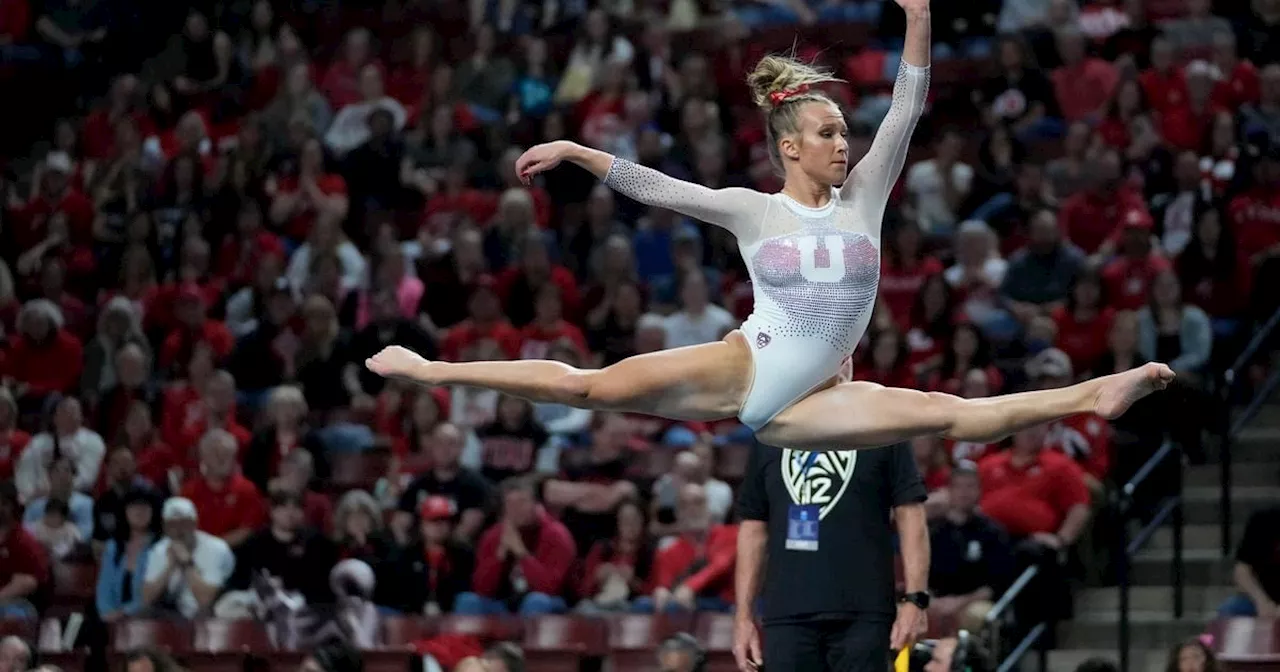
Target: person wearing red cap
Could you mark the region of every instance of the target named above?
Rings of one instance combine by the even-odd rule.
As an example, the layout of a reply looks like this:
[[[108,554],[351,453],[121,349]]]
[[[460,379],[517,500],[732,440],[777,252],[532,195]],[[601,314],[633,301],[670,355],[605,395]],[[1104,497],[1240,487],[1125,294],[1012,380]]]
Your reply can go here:
[[[178,324],[168,335],[161,346],[159,364],[166,371],[179,364],[187,362],[196,344],[203,343],[208,345],[215,357],[215,361],[221,361],[230,355],[235,343],[235,339],[222,321],[208,319],[206,315],[207,305],[202,289],[196,283],[184,283],[178,290],[175,301],[175,314]]]
[[[563,612],[567,606],[562,595],[577,554],[575,542],[565,526],[549,514],[537,502],[535,480],[519,476],[503,483],[503,511],[501,519],[482,535],[478,546],[476,566],[472,579],[472,591],[459,595],[455,603],[455,613],[473,615],[494,615],[517,611],[521,616]]]
[[[422,500],[418,510],[420,525],[420,534],[410,545],[393,549],[381,565],[379,586],[385,585],[391,588],[377,598],[377,604],[409,614],[424,614],[430,616],[451,612],[459,595],[470,589],[475,563],[474,552],[454,539],[453,526],[456,512],[454,503],[442,496],[430,496]]]
[[[1122,228],[1119,232],[1119,255],[1104,267],[1102,275],[1113,307],[1119,310],[1137,310],[1147,303],[1152,282],[1157,275],[1172,268],[1170,262],[1152,246],[1153,221],[1144,208],[1127,210],[1122,216],[1121,224]]]

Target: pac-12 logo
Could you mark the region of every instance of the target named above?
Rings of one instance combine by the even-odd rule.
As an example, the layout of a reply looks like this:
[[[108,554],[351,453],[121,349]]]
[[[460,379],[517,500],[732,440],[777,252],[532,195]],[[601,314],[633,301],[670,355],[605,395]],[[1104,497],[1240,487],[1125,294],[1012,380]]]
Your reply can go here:
[[[824,518],[841,498],[850,484],[857,459],[857,451],[825,451],[816,453],[787,449],[783,453],[781,461],[782,478],[793,503],[800,505],[814,505],[819,507],[819,519]]]

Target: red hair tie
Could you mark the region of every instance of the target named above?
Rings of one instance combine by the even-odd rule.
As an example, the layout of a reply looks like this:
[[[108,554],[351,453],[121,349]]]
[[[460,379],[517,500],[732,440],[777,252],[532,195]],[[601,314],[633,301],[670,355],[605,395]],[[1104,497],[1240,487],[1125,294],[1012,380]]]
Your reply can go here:
[[[793,97],[809,92],[810,88],[810,84],[802,84],[794,88],[772,92],[768,95],[773,106],[776,107]]]

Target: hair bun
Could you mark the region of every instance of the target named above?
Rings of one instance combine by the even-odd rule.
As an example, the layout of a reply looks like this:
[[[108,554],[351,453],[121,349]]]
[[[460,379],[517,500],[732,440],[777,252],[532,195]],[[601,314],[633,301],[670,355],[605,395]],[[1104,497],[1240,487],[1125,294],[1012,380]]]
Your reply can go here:
[[[770,110],[783,101],[787,92],[806,93],[808,88],[825,83],[842,82],[839,78],[834,77],[830,71],[807,64],[790,57],[775,55],[767,55],[760,60],[747,78],[755,104],[766,111]]]

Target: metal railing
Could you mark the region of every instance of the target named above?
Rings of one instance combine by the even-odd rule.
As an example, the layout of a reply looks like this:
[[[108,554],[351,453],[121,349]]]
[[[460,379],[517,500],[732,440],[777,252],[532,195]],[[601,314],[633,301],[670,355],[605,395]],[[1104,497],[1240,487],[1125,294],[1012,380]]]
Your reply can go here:
[[[1233,396],[1242,371],[1252,362],[1280,324],[1280,308],[1277,309],[1266,322],[1258,329],[1242,352],[1224,372],[1218,387],[1220,412],[1219,433],[1221,543],[1223,555],[1228,556],[1232,549],[1232,511],[1231,500],[1232,478],[1232,451],[1235,439],[1241,431],[1256,415],[1265,401],[1280,384],[1280,369],[1274,370],[1261,387],[1252,397],[1243,412],[1233,417],[1232,408],[1234,400]]]
[[[1166,441],[1157,452],[1142,465],[1134,476],[1114,495],[1117,514],[1117,534],[1114,558],[1119,601],[1118,612],[1118,651],[1120,672],[1128,672],[1131,646],[1131,616],[1130,612],[1131,566],[1136,555],[1167,521],[1172,525],[1171,585],[1173,592],[1173,609],[1175,618],[1182,618],[1184,610],[1183,543],[1184,524],[1183,505],[1183,458],[1181,448],[1173,441]],[[1161,467],[1172,461],[1176,475],[1171,494],[1163,498],[1150,520],[1132,537],[1128,534],[1129,522],[1138,515],[1134,502],[1140,487]]]
[[[989,650],[997,672],[1009,672],[1014,669],[1030,649],[1040,641],[1050,624],[1046,621],[1035,624],[1003,658],[1002,635],[1010,611],[1015,601],[1040,572],[1038,566],[1031,566],[1024,570],[985,616],[985,628],[989,638]],[[1038,649],[1039,657],[1039,670],[1043,672],[1047,671],[1047,649],[1043,646]]]

